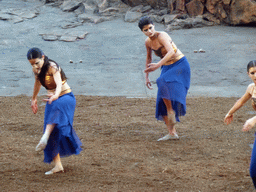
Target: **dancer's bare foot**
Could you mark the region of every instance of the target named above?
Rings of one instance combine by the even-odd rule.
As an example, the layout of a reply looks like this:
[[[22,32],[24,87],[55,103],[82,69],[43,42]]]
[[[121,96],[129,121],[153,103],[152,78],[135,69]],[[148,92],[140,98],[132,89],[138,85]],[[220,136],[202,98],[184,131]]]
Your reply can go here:
[[[36,147],[36,151],[38,152],[44,150],[46,147],[48,140],[49,136],[48,138],[47,134],[44,134],[40,140],[40,141]]]
[[[156,141],[160,141],[173,140],[175,140],[179,139],[179,137],[177,133],[171,134],[170,133],[161,138]]]
[[[36,151],[38,152],[44,150],[46,148],[47,142],[40,140],[40,141],[36,147]]]
[[[45,172],[45,175],[49,175],[60,172],[64,172],[64,170],[62,166],[61,167],[57,166],[56,165],[53,169],[47,172]]]

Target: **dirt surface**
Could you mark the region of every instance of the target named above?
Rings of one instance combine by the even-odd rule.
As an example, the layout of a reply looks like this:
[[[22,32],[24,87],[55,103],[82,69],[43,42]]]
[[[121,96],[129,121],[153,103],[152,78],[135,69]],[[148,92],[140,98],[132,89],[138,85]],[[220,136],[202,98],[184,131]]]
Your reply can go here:
[[[157,142],[157,139],[167,133],[164,123],[154,119],[155,99],[151,98],[143,99],[129,99],[122,97],[77,96],[77,105],[74,122],[74,127],[83,143],[83,150],[80,155],[61,159],[66,172],[47,176],[43,174],[54,166],[43,163],[43,153],[36,154],[35,148],[42,134],[44,110],[44,102],[39,102],[40,107],[38,114],[33,115],[30,106],[30,97],[24,96],[0,97],[0,178],[0,191],[116,191],[176,191],[180,192],[197,191],[207,192],[212,191],[254,191],[249,174],[249,167],[251,151],[249,144],[253,143],[254,137],[254,130],[247,133],[241,132],[243,122],[254,114],[249,103],[236,113],[234,122],[228,126],[223,124],[224,115],[238,98],[224,98],[190,97],[187,101],[187,115],[181,118],[182,122],[175,125],[181,138],[175,141]],[[37,100],[42,101],[42,96]]]

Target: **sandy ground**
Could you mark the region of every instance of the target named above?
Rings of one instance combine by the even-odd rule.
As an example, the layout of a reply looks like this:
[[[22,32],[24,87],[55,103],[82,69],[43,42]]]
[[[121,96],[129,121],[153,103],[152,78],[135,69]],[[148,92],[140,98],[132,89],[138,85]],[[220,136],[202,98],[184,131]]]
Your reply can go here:
[[[0,97],[0,131],[0,177],[0,191],[106,191],[176,191],[180,192],[237,191],[254,191],[249,174],[249,167],[251,150],[249,146],[254,140],[253,131],[246,133],[241,132],[243,122],[254,114],[249,103],[237,112],[234,122],[228,126],[223,124],[224,115],[238,98],[221,98],[190,97],[187,101],[187,115],[181,118],[181,122],[176,125],[177,130],[181,138],[175,141],[157,142],[157,139],[167,133],[164,123],[154,119],[155,99],[151,98],[140,99],[138,98],[87,96],[77,96],[77,105],[74,122],[74,127],[83,143],[83,150],[80,155],[68,157],[62,159],[65,172],[45,177],[44,173],[54,166],[43,163],[43,153],[35,153],[35,147],[41,137],[44,111],[44,103],[39,102],[40,106],[38,114],[33,115],[30,106],[30,97],[24,96],[15,97]]]

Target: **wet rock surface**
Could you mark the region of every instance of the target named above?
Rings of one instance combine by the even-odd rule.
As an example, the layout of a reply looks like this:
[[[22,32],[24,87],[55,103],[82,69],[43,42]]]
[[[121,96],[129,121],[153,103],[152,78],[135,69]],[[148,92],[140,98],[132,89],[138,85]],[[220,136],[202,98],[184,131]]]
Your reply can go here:
[[[137,26],[137,22],[124,22],[126,11],[122,11],[122,17],[112,8],[98,9],[98,13],[107,14],[104,17],[100,14],[95,14],[93,9],[86,4],[88,17],[94,17],[109,18],[106,22],[81,22],[77,20],[79,14],[75,11],[69,12],[61,10],[59,6],[55,6],[57,2],[45,4],[41,1],[3,0],[0,3],[0,14],[7,14],[0,20],[1,32],[0,46],[1,50],[0,65],[0,95],[4,96],[24,94],[28,95],[32,94],[34,79],[31,68],[26,58],[27,50],[32,47],[40,47],[48,57],[59,63],[69,78],[68,81],[75,94],[138,97],[156,97],[157,85],[153,84],[154,89],[151,91],[147,90],[144,84],[144,75],[143,70],[145,66],[146,51],[144,44],[145,36]],[[189,96],[241,96],[250,82],[246,72],[246,65],[251,60],[255,60],[255,27],[247,27],[211,26],[207,27],[174,30],[172,29],[168,32],[178,47],[186,56],[190,62],[192,74],[191,85]],[[22,22],[14,22],[13,15],[30,15],[22,18]],[[158,70],[150,75],[150,79],[155,82],[161,71]],[[162,31],[168,28],[161,23],[155,23],[157,30]],[[141,6],[129,11],[141,11],[147,6]],[[163,17],[166,22],[172,18]],[[180,19],[178,13],[174,19]],[[158,57],[154,57],[154,62],[158,61]],[[117,5],[116,9],[124,10]],[[43,88],[41,94],[45,93]]]

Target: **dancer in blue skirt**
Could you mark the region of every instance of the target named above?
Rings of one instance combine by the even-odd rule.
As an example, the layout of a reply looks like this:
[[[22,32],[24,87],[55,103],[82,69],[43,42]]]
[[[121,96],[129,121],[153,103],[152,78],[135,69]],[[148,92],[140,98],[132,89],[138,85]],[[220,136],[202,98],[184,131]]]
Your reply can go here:
[[[146,86],[150,89],[152,89],[151,84],[149,78],[149,73],[154,71],[159,68],[161,68],[161,74],[157,81],[158,90],[156,104],[156,118],[159,120],[164,120],[165,123],[170,133],[157,140],[160,141],[172,139],[179,139],[179,137],[174,126],[175,126],[176,121],[180,121],[178,116],[184,116],[186,113],[186,97],[190,84],[190,66],[186,58],[174,43],[169,35],[165,32],[161,32],[155,31],[155,27],[150,17],[144,16],[139,21],[138,25],[142,32],[148,37],[145,42],[147,52],[146,63],[146,68],[144,72],[146,73]],[[162,59],[157,63],[152,63],[152,51],[154,51],[155,55],[159,56]]]
[[[38,109],[37,102],[37,96],[42,85],[47,89],[48,94],[48,98],[43,100],[46,101],[44,124],[44,133],[40,141],[36,147],[36,151],[40,151],[44,150],[44,163],[51,163],[53,160],[56,166],[51,170],[44,174],[48,175],[59,172],[64,171],[60,158],[80,153],[82,144],[75,132],[73,128],[73,120],[75,109],[76,104],[76,100],[68,84],[65,74],[58,64],[52,60],[48,59],[44,54],[39,48],[30,48],[27,54],[27,57],[32,67],[35,77],[34,89],[31,104],[32,110],[35,115]]]

